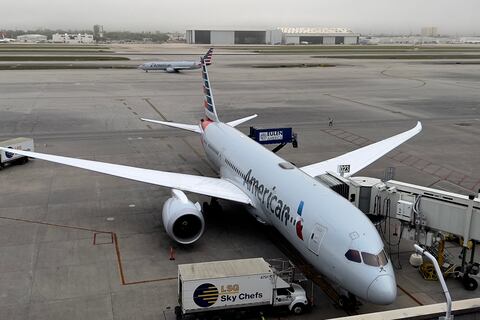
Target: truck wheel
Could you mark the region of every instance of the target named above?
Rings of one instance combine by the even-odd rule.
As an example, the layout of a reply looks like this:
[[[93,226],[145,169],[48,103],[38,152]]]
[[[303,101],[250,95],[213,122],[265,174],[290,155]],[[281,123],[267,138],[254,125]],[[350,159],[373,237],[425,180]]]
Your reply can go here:
[[[294,314],[299,315],[303,313],[305,309],[305,306],[303,304],[299,303],[295,304],[292,308],[293,309],[291,309]]]
[[[180,306],[175,306],[174,311],[175,315],[181,315],[181,310]]]
[[[472,291],[476,290],[478,286],[478,282],[474,279],[470,277],[466,276],[463,279],[463,284],[466,290],[471,291]]]

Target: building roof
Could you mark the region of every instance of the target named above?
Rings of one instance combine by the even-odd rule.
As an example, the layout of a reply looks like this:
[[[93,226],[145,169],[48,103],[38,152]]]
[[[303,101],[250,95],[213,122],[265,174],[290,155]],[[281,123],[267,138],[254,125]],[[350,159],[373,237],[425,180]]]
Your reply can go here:
[[[17,36],[18,37],[47,37],[47,36],[39,34],[26,34]]]
[[[253,258],[251,259],[244,259],[208,262],[188,264],[182,264],[178,266],[179,274],[183,281],[199,280],[216,278],[220,278],[241,276],[261,274],[272,273],[272,270],[269,264],[262,258]]]
[[[313,34],[340,33],[353,33],[353,31],[347,28],[341,28],[337,27],[331,28],[307,27],[280,27],[279,30],[286,34]]]

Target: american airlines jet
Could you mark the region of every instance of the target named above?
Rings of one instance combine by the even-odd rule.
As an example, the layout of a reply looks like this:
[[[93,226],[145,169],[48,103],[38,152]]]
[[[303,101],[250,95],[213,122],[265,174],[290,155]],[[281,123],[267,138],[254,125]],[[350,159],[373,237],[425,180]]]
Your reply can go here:
[[[2,36],[0,39],[0,43],[6,43],[15,42],[15,39],[11,38],[6,38],[4,34],[3,33],[1,34]]]
[[[164,70],[169,73],[173,73],[178,72],[182,70],[189,70],[198,69],[202,67],[200,61],[159,61],[155,62],[149,62],[142,64],[137,68],[146,71],[144,72],[159,70]],[[212,60],[213,48],[210,48],[204,56],[203,59],[205,61],[206,65],[210,65]]]
[[[417,134],[422,128],[419,122],[413,129],[331,159],[302,167],[297,167],[254,141],[234,127],[257,116],[252,116],[228,122],[220,122],[216,109],[212,88],[209,81],[206,62],[201,59],[204,95],[204,118],[196,125],[141,119],[151,122],[193,132],[198,134],[208,159],[218,172],[219,178],[208,177],[161,171],[25,151],[0,148],[1,152],[10,152],[133,180],[171,188],[173,193],[163,206],[162,217],[165,230],[172,239],[183,244],[190,244],[200,239],[205,227],[201,206],[189,200],[184,191],[210,196],[214,199],[224,199],[245,204],[249,211],[259,222],[274,226],[317,270],[350,294],[376,304],[390,304],[396,299],[396,282],[392,264],[384,250],[384,245],[375,227],[365,215],[348,201],[314,178],[329,171],[336,171],[338,165],[350,165],[351,169],[347,176],[354,174]]]

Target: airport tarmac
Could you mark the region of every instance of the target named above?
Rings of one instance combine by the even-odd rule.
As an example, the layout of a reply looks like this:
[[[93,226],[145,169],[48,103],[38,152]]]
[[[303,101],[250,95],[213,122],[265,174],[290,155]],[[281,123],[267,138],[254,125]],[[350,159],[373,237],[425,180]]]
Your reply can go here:
[[[183,263],[253,257],[277,258],[285,255],[243,208],[223,201],[223,213],[206,216],[207,228],[203,237],[193,246],[179,246],[168,238],[161,223],[162,204],[171,194],[168,189],[102,175],[34,159],[24,166],[12,166],[0,172],[0,319],[173,319],[173,309],[176,304],[176,265]],[[240,128],[247,133],[249,125],[260,127],[292,126],[299,137],[299,148],[285,147],[279,154],[300,166],[327,159],[411,128],[420,120],[424,131],[392,153],[363,170],[359,175],[382,178],[386,167],[395,167],[397,180],[465,194],[478,192],[480,185],[480,64],[459,65],[409,61],[322,59],[301,55],[216,55],[209,72],[221,120],[231,120],[256,113],[260,116]],[[205,160],[199,139],[195,135],[139,121],[140,117],[189,123],[196,123],[203,114],[200,74],[198,70],[172,74],[134,70],[100,70],[34,70],[0,71],[0,141],[21,135],[35,138],[36,151],[154,169],[214,176],[213,172]],[[401,248],[402,270],[397,270],[398,300],[391,306],[362,305],[357,312],[362,313],[445,301],[438,282],[426,282],[407,262],[413,244],[404,242]],[[318,288],[313,288],[316,304],[311,314],[291,318],[318,319],[345,316]],[[337,66],[320,68],[253,68],[252,65],[292,62],[331,63]],[[480,291],[466,292],[458,281],[448,280],[454,300],[478,296]],[[190,199],[201,202],[207,201],[207,197],[191,194]],[[169,260],[171,246],[175,251],[175,260]],[[335,120],[333,128],[328,127],[328,118]]]

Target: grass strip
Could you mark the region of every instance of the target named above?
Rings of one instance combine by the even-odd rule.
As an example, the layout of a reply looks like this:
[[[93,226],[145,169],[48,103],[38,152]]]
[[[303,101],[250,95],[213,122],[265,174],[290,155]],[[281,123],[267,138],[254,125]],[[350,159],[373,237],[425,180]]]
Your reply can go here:
[[[253,68],[300,68],[319,67],[336,67],[336,65],[335,64],[315,63],[283,63],[279,64],[262,64],[252,65]]]
[[[0,56],[0,61],[119,61],[130,60],[129,58],[120,56],[55,56],[20,56],[22,55],[14,56]]]
[[[336,56],[334,55],[316,56],[312,56],[312,58],[324,58],[347,59],[376,59],[399,60],[431,60],[454,59],[480,59],[480,55],[472,54],[453,54],[449,55],[443,54],[434,54],[436,55],[428,54],[401,54],[397,55],[340,55]]]
[[[58,65],[43,64],[38,65],[34,64],[14,65],[4,65],[0,64],[0,70],[45,70],[80,69],[136,69],[138,66],[128,65],[80,65],[82,64]]]

